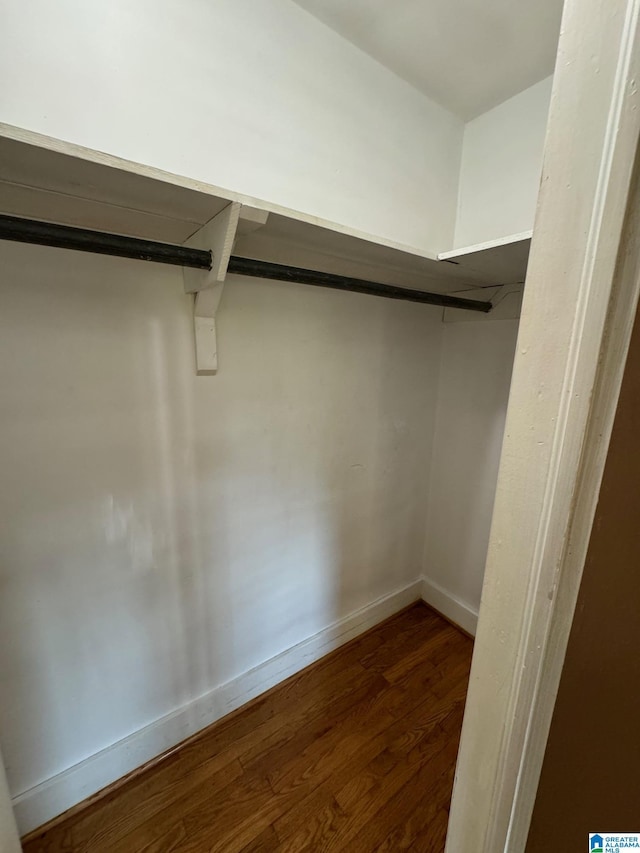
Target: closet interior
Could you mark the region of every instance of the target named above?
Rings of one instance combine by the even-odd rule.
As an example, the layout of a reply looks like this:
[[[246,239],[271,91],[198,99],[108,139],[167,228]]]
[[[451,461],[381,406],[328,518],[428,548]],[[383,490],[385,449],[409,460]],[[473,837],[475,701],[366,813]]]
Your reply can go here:
[[[478,112],[444,107],[293,2],[184,4],[163,0],[149,29],[142,9],[119,2],[78,15],[71,0],[55,13],[39,0],[40,28],[28,50],[30,70],[0,102],[0,384],[3,400],[0,507],[3,529],[0,616],[0,743],[20,832],[33,830],[419,598],[472,635],[475,629],[541,166],[554,63],[542,59],[521,86]],[[26,25],[17,2],[3,52],[7,63],[25,47]],[[250,7],[252,26],[240,29],[240,5]],[[98,49],[102,36],[114,51]]]

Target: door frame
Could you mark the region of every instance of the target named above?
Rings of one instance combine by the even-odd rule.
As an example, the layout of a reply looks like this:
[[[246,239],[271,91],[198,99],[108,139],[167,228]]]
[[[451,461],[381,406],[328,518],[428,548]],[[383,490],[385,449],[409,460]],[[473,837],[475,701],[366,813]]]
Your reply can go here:
[[[566,0],[552,93],[541,182],[511,388],[473,662],[449,822],[446,853],[523,853],[525,847],[614,419],[640,288],[640,192],[634,170],[640,130],[640,101],[636,81],[640,81],[640,0]]]

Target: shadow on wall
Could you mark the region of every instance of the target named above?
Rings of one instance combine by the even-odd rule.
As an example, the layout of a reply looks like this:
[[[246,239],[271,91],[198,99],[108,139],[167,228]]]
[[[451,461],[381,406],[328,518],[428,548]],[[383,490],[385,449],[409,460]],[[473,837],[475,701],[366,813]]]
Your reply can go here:
[[[438,396],[425,555],[425,577],[476,613],[479,607],[490,529],[518,326],[518,320],[448,323],[444,334]]]
[[[219,320],[220,372],[216,377],[195,377],[189,297],[183,294],[180,270],[7,243],[2,246],[4,277],[0,294],[0,386],[2,390],[0,523],[2,527],[0,577],[0,739],[13,796],[29,790],[258,665],[369,603],[414,581],[420,572],[441,325],[436,309],[279,283],[231,279]],[[131,767],[113,768],[114,779]]]

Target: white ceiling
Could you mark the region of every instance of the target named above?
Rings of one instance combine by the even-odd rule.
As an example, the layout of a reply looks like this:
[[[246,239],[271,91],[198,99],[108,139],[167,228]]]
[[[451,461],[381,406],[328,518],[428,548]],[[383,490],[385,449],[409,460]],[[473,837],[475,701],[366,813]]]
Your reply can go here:
[[[300,6],[430,97],[468,121],[552,73],[554,65],[563,0],[293,0]]]

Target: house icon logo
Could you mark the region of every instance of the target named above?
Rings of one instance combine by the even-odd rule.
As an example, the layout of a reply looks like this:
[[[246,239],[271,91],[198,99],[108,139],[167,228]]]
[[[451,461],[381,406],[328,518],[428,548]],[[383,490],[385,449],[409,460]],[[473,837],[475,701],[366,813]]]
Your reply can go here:
[[[603,838],[600,834],[596,833],[591,833],[589,837],[589,853],[603,853]]]

